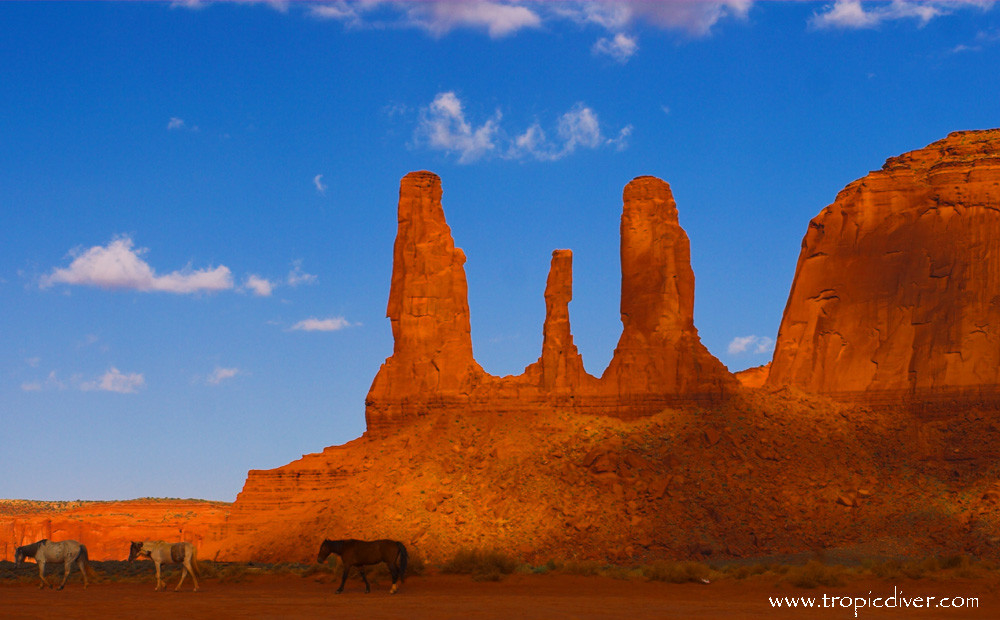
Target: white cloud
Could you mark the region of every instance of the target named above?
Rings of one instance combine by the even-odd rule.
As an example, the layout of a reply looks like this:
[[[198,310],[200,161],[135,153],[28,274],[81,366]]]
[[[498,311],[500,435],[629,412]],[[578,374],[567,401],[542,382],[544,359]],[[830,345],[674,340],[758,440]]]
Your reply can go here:
[[[318,193],[324,196],[329,186],[323,184],[322,180],[323,174],[318,174],[313,178],[313,183]]]
[[[382,3],[375,1],[370,1],[351,2],[344,0],[336,0],[338,1],[312,5],[308,12],[310,16],[319,19],[340,21],[350,27],[359,28],[366,26],[365,16],[376,8]]]
[[[41,391],[47,389],[62,390],[66,388],[66,383],[58,378],[56,371],[51,371],[44,381],[35,381],[22,383],[21,387],[22,391],[31,392]]]
[[[993,2],[955,0],[929,1],[914,1],[894,0],[888,3],[878,2],[863,3],[859,0],[838,0],[831,5],[827,5],[820,11],[815,13],[809,23],[816,28],[847,29],[857,29],[874,28],[888,21],[907,19],[916,20],[921,27],[938,17],[950,14],[955,10],[963,8],[989,8]]]
[[[167,125],[167,130],[182,130],[185,126],[185,120],[175,117],[171,117]]]
[[[252,291],[254,295],[264,297],[271,296],[275,285],[267,279],[252,274],[245,280],[244,287]]]
[[[694,0],[659,2],[635,2],[628,5],[633,12],[633,19],[661,28],[684,31],[690,35],[701,37],[709,35],[713,27],[725,18],[746,19],[749,11],[753,4],[752,0],[733,0],[721,2],[705,2]]]
[[[500,112],[476,128],[466,120],[462,103],[453,91],[439,93],[428,107],[421,110],[419,123],[415,135],[417,143],[425,143],[432,149],[459,153],[459,163],[469,163],[479,159],[496,149],[495,141],[500,117]]]
[[[312,318],[306,319],[295,324],[291,329],[301,331],[336,331],[352,326],[344,317],[334,317],[332,318],[322,319]]]
[[[207,378],[206,382],[211,385],[218,385],[228,379],[235,377],[242,372],[236,368],[228,368],[216,367],[212,373]]]
[[[318,278],[316,275],[305,273],[302,269],[301,265],[302,261],[298,260],[293,262],[293,268],[289,273],[286,281],[289,286],[295,287],[304,284],[312,284],[316,282]]]
[[[731,355],[736,355],[749,352],[753,354],[762,354],[767,353],[773,350],[774,341],[771,338],[753,335],[734,338],[727,347],[727,352]]]
[[[84,391],[106,391],[126,394],[129,393],[135,393],[141,388],[145,386],[145,380],[142,374],[138,373],[131,373],[127,374],[121,373],[116,367],[111,367],[102,377],[95,381],[87,382],[81,384],[80,389]]]
[[[605,55],[622,64],[626,63],[638,50],[638,45],[635,37],[631,37],[623,33],[617,33],[612,39],[602,38],[597,41],[592,48],[592,52],[596,55]]]
[[[205,291],[217,291],[230,289],[234,287],[229,267],[221,266],[212,269],[192,270],[188,268],[160,276],[156,275],[154,269],[140,257],[148,250],[143,248],[133,249],[133,241],[128,237],[121,237],[112,241],[106,246],[95,246],[84,252],[74,254],[75,258],[68,268],[57,268],[50,274],[42,278],[40,284],[44,288],[60,283],[109,289],[131,289],[146,292],[156,291],[183,294]]]
[[[513,140],[513,145],[507,152],[507,156],[511,158],[529,157],[542,161],[553,161],[561,159],[573,153],[579,148],[595,149],[604,146],[613,146],[618,150],[624,149],[633,129],[630,125],[622,128],[616,138],[608,138],[604,136],[598,116],[592,109],[578,102],[572,109],[559,117],[556,128],[556,140],[550,140],[545,132],[537,122]]]
[[[463,103],[453,91],[437,94],[431,105],[421,111],[420,121],[414,132],[414,145],[459,154],[459,163],[469,163],[493,156],[514,159],[530,158],[540,161],[555,161],[567,156],[579,149],[596,149],[607,145],[622,151],[632,130],[630,125],[621,129],[616,137],[610,139],[604,135],[597,112],[580,102],[558,118],[552,139],[537,121],[521,132],[509,132],[502,129],[500,123],[503,117],[500,111],[478,127],[466,118]]]
[[[484,29],[493,39],[505,37],[525,28],[539,28],[542,23],[541,17],[526,6],[519,4],[481,0],[439,0],[428,2],[417,2],[406,5],[406,17],[409,25],[425,29],[435,36],[442,36],[453,30],[460,28]]]
[[[577,103],[574,108],[562,115],[559,120],[557,130],[567,152],[572,152],[579,146],[590,148],[595,148],[601,144],[603,139],[597,114],[590,108],[585,106],[581,103]]]
[[[702,37],[710,34],[713,27],[726,18],[745,19],[753,4],[752,0],[734,0],[719,2],[712,2],[695,0],[651,1],[629,2],[609,0],[586,2],[554,2],[547,6],[549,10],[547,16],[570,20],[581,25],[594,25],[612,32],[619,32],[630,24],[641,22],[660,29],[680,31],[692,36]]]

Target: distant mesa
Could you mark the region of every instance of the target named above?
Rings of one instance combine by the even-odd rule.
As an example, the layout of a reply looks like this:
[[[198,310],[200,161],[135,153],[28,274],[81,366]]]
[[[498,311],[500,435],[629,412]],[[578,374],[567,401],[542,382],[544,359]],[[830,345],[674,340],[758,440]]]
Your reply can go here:
[[[554,250],[545,293],[546,314],[541,357],[520,375],[502,378],[487,374],[473,358],[464,253],[456,248],[441,205],[441,181],[435,174],[424,171],[407,174],[401,181],[392,277],[387,310],[394,338],[394,350],[376,375],[365,403],[368,432],[377,436],[430,413],[562,409],[630,418],[660,411],[667,406],[719,400],[738,387],[737,381],[701,343],[693,322],[694,284],[688,237],[679,224],[676,205],[668,184],[654,177],[636,177],[624,190],[621,226],[622,293],[621,304],[622,334],[610,365],[600,379],[587,374],[572,338],[568,308],[572,295],[572,251]]]
[[[808,226],[779,333],[768,379],[769,386],[792,385],[805,391],[847,399],[888,403],[900,398],[919,401],[959,398],[997,398],[1000,381],[1000,129],[956,132],[921,149],[887,160],[883,168],[849,184]]]

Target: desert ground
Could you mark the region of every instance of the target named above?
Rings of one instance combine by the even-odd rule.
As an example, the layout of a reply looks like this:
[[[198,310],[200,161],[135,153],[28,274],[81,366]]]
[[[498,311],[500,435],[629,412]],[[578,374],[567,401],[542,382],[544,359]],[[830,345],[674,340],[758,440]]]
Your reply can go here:
[[[1000,610],[999,579],[860,580],[840,587],[797,588],[765,576],[703,584],[679,584],[560,574],[535,575],[513,574],[498,582],[475,581],[467,576],[432,574],[410,577],[397,595],[388,595],[388,581],[380,578],[367,596],[359,579],[349,579],[345,594],[335,595],[336,579],[331,575],[249,575],[236,580],[203,578],[201,592],[192,592],[188,581],[181,592],[172,591],[178,574],[170,572],[171,590],[154,593],[151,566],[149,581],[133,580],[126,582],[99,581],[84,590],[79,575],[73,576],[63,591],[37,589],[36,583],[23,580],[0,582],[0,616],[9,619],[62,618],[125,618],[202,620],[223,618],[302,619],[334,615],[358,618],[426,619],[559,618],[575,619],[638,618],[995,618]],[[882,608],[845,606],[831,597],[860,597],[866,599],[892,596],[894,588],[899,596],[978,599],[965,608]],[[777,609],[770,604],[770,597],[815,597],[817,608]],[[822,608],[822,596],[826,595],[830,604]]]

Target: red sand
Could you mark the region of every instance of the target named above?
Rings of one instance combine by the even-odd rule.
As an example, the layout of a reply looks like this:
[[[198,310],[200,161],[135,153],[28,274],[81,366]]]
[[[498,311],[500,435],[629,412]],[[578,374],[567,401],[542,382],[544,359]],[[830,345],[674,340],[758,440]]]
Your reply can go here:
[[[859,609],[858,618],[997,618],[1000,602],[996,580],[860,581],[846,587],[806,589],[775,585],[773,578],[698,584],[671,584],[560,575],[525,576],[515,574],[498,583],[472,581],[469,577],[436,575],[409,578],[398,595],[389,596],[387,583],[373,584],[373,592],[365,596],[360,580],[350,579],[345,594],[334,595],[335,584],[294,576],[258,576],[234,583],[205,578],[200,592],[153,592],[153,583],[97,583],[84,591],[78,577],[62,591],[40,590],[33,584],[0,585],[0,617],[7,619],[40,618],[124,618],[197,620],[227,618],[308,619],[335,614],[343,617],[408,619],[565,618],[570,619],[653,618],[855,618],[854,609],[837,607],[782,610],[772,608],[768,596],[805,597],[839,596],[889,596],[896,586],[905,596],[978,597],[978,607],[961,609]]]

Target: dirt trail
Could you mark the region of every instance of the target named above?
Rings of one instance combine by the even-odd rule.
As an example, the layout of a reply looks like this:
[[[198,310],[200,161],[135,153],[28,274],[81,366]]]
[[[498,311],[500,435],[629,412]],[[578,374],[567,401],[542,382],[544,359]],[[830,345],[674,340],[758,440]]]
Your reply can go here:
[[[372,594],[364,595],[360,582],[352,579],[344,595],[334,595],[332,584],[295,576],[259,576],[232,583],[205,578],[201,592],[154,592],[152,583],[97,583],[85,591],[79,581],[71,581],[63,591],[38,590],[33,583],[0,584],[0,617],[7,619],[64,618],[68,620],[90,618],[123,618],[200,620],[232,618],[310,620],[335,614],[341,617],[381,619],[484,619],[505,618],[544,619],[747,618],[855,618],[854,609],[839,607],[785,610],[772,608],[769,597],[867,596],[891,596],[895,585],[907,597],[925,596],[978,597],[977,608],[887,609],[861,608],[858,618],[994,618],[1000,611],[1000,594],[996,581],[906,581],[896,584],[880,581],[857,582],[845,587],[804,590],[787,586],[776,587],[772,580],[723,581],[707,585],[655,583],[560,575],[513,575],[498,583],[479,583],[463,576],[430,576],[409,578],[399,595],[389,596],[386,582],[374,585]]]

